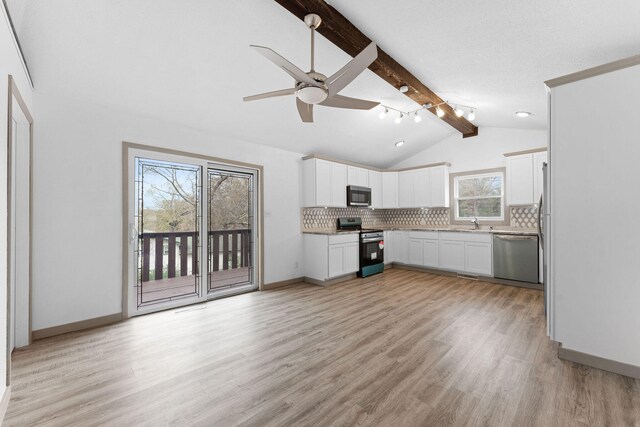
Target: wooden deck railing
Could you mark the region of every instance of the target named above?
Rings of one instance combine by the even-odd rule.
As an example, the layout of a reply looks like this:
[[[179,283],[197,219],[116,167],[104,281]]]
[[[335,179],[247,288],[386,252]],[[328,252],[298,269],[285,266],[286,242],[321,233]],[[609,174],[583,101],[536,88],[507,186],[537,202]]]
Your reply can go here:
[[[191,274],[198,274],[198,252],[194,245],[196,234],[194,230],[184,232],[169,232],[145,233],[141,234],[143,258],[142,269],[142,281],[159,280],[164,278],[165,247],[168,258],[167,277],[185,276],[189,274],[189,255],[191,255]],[[250,251],[251,229],[236,229],[234,230],[219,230],[209,231],[209,251],[212,263],[211,267],[212,271],[226,270],[249,266],[250,260]],[[153,278],[150,277],[151,267],[151,242],[154,242],[154,273]],[[176,257],[176,247],[180,248]],[[222,262],[219,261],[222,254]]]

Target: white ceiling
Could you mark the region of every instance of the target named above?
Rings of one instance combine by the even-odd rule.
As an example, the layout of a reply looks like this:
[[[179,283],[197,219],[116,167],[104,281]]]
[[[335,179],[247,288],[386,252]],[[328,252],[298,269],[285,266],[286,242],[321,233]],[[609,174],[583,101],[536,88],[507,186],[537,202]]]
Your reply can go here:
[[[269,46],[305,70],[309,64],[309,32],[303,23],[273,1],[255,0],[220,1],[198,0],[31,0],[24,9],[19,0],[9,0],[10,11],[19,14],[17,28],[37,89],[189,126],[212,130],[222,137],[228,136],[303,153],[319,153],[378,166],[389,166],[456,132],[427,112],[419,125],[408,120],[396,126],[391,119],[378,120],[379,109],[364,112],[316,107],[314,124],[300,123],[293,98],[280,98],[244,103],[241,97],[292,86],[289,76],[249,48],[249,43]],[[543,129],[546,125],[546,100],[543,80],[636,54],[640,39],[640,1],[620,0],[614,3],[597,0],[550,0],[438,1],[332,0],[332,4],[381,47],[445,99],[478,107],[476,125]],[[418,106],[368,70],[341,94],[379,101],[399,109],[411,110]],[[317,38],[316,69],[329,76],[351,58],[321,36]],[[516,110],[532,111],[534,116],[524,120],[513,117]],[[405,139],[406,145],[399,150],[393,143]]]

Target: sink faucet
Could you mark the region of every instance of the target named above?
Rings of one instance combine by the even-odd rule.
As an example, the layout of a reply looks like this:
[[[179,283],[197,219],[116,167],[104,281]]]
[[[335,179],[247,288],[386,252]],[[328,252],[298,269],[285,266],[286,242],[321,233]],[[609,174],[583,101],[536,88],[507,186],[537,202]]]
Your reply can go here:
[[[474,217],[474,220],[470,221],[472,222],[473,225],[474,223],[474,228],[475,230],[479,230],[479,223],[477,217]]]

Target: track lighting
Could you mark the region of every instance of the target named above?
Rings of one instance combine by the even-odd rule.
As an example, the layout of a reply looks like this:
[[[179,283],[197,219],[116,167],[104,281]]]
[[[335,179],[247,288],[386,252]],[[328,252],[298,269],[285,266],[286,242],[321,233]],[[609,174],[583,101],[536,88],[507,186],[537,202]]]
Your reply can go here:
[[[398,114],[393,121],[397,124],[399,124],[407,117],[413,117],[414,122],[419,124],[424,118],[419,114],[421,110],[425,109],[436,114],[438,118],[443,118],[446,113],[442,106],[442,105],[453,106],[453,112],[456,117],[460,118],[467,114],[468,120],[475,120],[475,107],[459,104],[450,104],[449,101],[442,101],[436,104],[428,103],[422,104],[420,108],[413,110],[405,111],[384,105],[380,105],[385,109],[379,113],[379,118],[383,119],[392,111]]]

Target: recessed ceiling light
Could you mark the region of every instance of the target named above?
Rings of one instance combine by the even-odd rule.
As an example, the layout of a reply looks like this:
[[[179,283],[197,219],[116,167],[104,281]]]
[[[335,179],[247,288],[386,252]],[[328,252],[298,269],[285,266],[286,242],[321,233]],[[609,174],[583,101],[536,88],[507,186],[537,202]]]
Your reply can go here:
[[[395,145],[396,147],[400,147],[404,145],[404,141],[399,141],[395,143]]]
[[[522,118],[531,116],[532,114],[531,112],[523,111],[518,111],[514,114],[518,117],[520,117]]]

